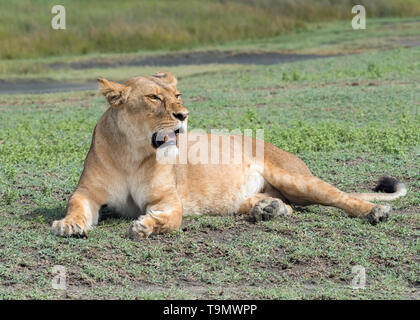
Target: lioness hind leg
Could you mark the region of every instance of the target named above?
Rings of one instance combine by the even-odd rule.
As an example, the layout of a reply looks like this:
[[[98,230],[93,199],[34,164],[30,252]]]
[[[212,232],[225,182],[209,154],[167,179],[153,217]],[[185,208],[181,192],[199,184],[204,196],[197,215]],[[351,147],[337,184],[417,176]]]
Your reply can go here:
[[[350,216],[363,218],[367,219],[370,223],[375,224],[380,221],[386,221],[391,211],[391,207],[386,205],[376,205],[367,201],[355,198],[316,177],[290,173],[269,164],[265,166],[264,175],[265,179],[272,185],[282,192],[286,198],[293,202],[308,204],[318,204],[337,207],[347,212]]]
[[[277,217],[291,215],[293,209],[288,205],[287,205],[281,200],[277,198],[270,197],[270,195],[262,193],[260,193],[249,198],[242,203],[238,211],[239,214],[249,214],[249,221],[254,222],[265,220],[270,220]]]

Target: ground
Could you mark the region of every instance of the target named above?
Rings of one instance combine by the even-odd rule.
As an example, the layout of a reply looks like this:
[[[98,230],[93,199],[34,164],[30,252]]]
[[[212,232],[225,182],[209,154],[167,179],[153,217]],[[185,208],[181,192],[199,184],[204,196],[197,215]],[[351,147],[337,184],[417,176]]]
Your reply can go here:
[[[419,239],[420,203],[419,159],[420,153],[419,111],[420,99],[420,47],[413,45],[405,48],[392,45],[386,50],[357,50],[362,53],[272,65],[225,65],[173,67],[181,73],[178,86],[189,109],[191,128],[264,129],[266,140],[301,157],[314,174],[346,191],[370,191],[382,175],[389,175],[407,183],[408,195],[392,203],[394,210],[388,222],[373,226],[363,220],[350,218],[338,209],[318,206],[296,207],[293,216],[252,224],[240,216],[216,217],[206,216],[185,218],[179,231],[139,241],[129,240],[127,233],[131,221],[117,217],[111,212],[104,212],[103,218],[87,239],[59,238],[49,233],[51,222],[64,214],[66,203],[79,178],[95,124],[106,108],[106,100],[95,91],[87,91],[34,95],[0,95],[0,299],[20,298],[29,299],[123,298],[132,299],[202,298],[309,299],[420,299]],[[56,79],[70,73],[72,80],[85,80],[107,72],[123,79],[122,69],[92,69],[57,72]],[[297,49],[298,53],[329,53],[322,51],[324,40],[341,38],[329,28],[316,46],[307,34],[308,46]],[[54,290],[51,285],[54,265],[63,265],[67,270],[67,291]],[[358,265],[366,269],[366,289],[352,289],[349,284],[353,278],[352,267]],[[393,35],[383,35],[375,42],[370,38],[355,40],[362,49],[373,43],[390,43]],[[394,21],[396,30],[406,30],[407,22]],[[343,43],[333,43],[344,54]],[[248,43],[243,46],[236,44],[242,50],[252,45]],[[141,69],[129,69],[140,74]]]

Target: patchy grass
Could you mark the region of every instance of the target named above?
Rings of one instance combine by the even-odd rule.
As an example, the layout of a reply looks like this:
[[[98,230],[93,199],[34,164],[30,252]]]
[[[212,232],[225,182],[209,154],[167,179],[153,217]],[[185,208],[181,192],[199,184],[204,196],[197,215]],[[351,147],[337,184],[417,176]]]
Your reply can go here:
[[[53,298],[133,298],[162,299],[170,298],[359,299],[419,299],[420,276],[418,231],[420,219],[419,133],[420,73],[418,48],[411,48],[279,65],[221,70],[217,73],[185,75],[178,84],[191,115],[190,126],[204,128],[265,128],[265,139],[284,149],[297,153],[316,175],[346,191],[368,191],[384,173],[408,183],[408,196],[393,202],[394,213],[388,222],[373,226],[361,220],[349,218],[338,209],[316,206],[295,209],[294,216],[280,220],[251,224],[239,217],[208,217],[186,218],[180,231],[137,242],[129,240],[126,233],[131,222],[106,213],[97,227],[90,232],[88,239],[63,239],[49,234],[50,222],[64,215],[66,201],[77,184],[95,123],[106,108],[105,100],[96,93],[90,92],[47,95],[0,97],[0,298],[42,299]],[[68,290],[64,292],[51,289],[52,268],[55,264],[67,267]],[[351,270],[356,264],[366,268],[367,285],[363,291],[349,288],[352,277]]]

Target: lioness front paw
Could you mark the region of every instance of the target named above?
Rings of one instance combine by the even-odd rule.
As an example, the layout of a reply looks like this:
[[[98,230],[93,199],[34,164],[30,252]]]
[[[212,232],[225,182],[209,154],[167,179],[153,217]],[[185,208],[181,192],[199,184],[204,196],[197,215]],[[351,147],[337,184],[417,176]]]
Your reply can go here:
[[[389,217],[392,210],[392,207],[388,205],[378,205],[373,208],[371,212],[368,213],[366,217],[369,222],[373,225],[375,225],[379,222],[381,222],[386,221]]]
[[[251,210],[249,214],[249,219],[251,222],[255,222],[269,220],[282,216],[288,216],[289,212],[286,206],[280,199],[271,198],[267,198],[259,201],[257,203]]]
[[[66,218],[59,220],[54,221],[52,224],[51,230],[53,234],[66,237],[71,236],[87,237],[87,233],[90,227],[81,219],[77,219],[69,217],[71,218]]]
[[[149,237],[153,230],[153,227],[148,224],[144,217],[140,219],[135,221],[134,221],[130,227],[129,232],[129,237],[132,239],[143,239]]]

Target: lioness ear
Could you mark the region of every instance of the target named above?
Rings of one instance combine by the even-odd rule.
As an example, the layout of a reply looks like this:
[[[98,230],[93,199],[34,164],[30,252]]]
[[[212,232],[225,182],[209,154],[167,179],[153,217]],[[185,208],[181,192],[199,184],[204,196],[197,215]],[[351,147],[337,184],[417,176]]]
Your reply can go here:
[[[153,77],[159,78],[164,80],[169,84],[173,86],[176,86],[177,82],[177,80],[170,72],[166,71],[160,71],[153,75]]]
[[[131,90],[131,88],[125,85],[110,81],[103,78],[98,78],[97,80],[99,85],[99,89],[101,93],[105,96],[111,106],[117,108],[126,102],[129,94]]]

